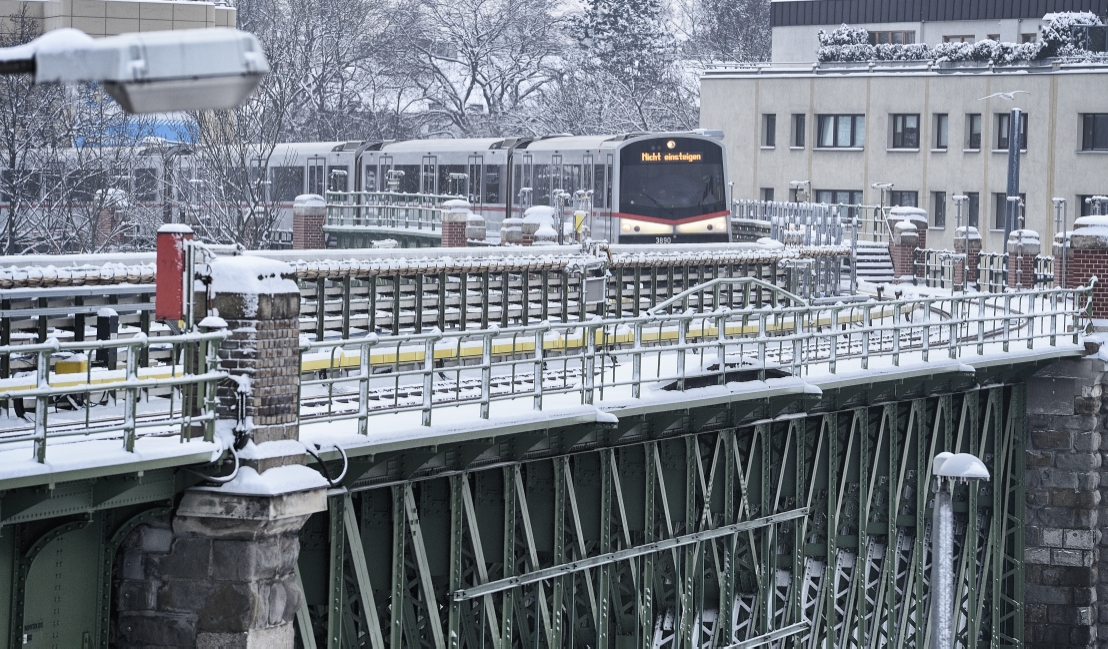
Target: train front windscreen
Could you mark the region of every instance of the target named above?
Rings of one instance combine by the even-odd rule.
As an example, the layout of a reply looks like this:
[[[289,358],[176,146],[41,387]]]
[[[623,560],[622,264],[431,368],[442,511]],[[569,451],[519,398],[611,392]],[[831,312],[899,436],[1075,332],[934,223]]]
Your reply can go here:
[[[722,146],[712,141],[690,138],[673,137],[644,140],[627,145],[620,152],[619,206],[616,216],[620,218],[620,241],[631,243],[677,243],[727,241],[726,215],[727,210]]]

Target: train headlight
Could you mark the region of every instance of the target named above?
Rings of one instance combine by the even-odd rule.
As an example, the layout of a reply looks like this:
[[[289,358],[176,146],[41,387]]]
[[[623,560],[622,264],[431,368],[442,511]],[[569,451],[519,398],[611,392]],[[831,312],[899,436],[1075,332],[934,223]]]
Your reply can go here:
[[[674,229],[671,225],[625,218],[621,218],[620,231],[626,233],[640,235],[671,235]]]
[[[727,232],[727,225],[725,217],[717,217],[709,219],[677,225],[677,233],[689,234],[692,233],[707,233],[722,234]]]

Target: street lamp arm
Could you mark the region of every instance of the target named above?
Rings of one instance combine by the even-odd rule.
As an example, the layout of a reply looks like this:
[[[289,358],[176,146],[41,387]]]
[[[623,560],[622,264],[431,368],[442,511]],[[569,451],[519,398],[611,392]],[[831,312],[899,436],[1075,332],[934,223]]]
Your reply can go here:
[[[76,29],[65,28],[48,32],[24,45],[0,49],[0,74],[33,74],[35,83],[99,82],[129,112],[159,112],[232,108],[241,104],[269,71],[269,65],[256,36],[236,29],[220,28],[134,33],[95,39]]]

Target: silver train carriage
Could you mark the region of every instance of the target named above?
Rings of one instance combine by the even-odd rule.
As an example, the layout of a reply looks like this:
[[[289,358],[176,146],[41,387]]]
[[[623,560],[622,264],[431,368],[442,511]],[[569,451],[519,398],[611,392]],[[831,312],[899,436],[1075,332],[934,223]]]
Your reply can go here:
[[[280,145],[270,158],[269,178],[273,201],[289,208],[296,194],[330,191],[386,191],[391,176],[401,193],[464,195],[485,218],[491,232],[496,230],[508,212],[518,217],[530,205],[552,205],[557,189],[572,195],[579,190],[592,191],[593,236],[614,242],[662,244],[729,241],[729,220],[726,166],[723,144],[715,135],[687,132],[677,133],[582,136],[558,135],[540,138],[427,139],[390,142],[305,143]]]

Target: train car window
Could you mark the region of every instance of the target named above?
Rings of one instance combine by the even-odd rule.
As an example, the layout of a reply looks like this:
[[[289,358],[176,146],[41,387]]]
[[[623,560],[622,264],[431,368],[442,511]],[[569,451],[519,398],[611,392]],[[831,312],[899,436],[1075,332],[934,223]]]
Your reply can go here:
[[[551,172],[550,165],[542,164],[536,164],[533,171],[534,175],[533,191],[531,205],[548,205],[550,202],[551,190]]]
[[[103,170],[93,170],[91,171],[77,171],[67,174],[67,185],[71,188],[73,199],[77,202],[90,202],[97,191],[106,187],[104,180],[105,174]]]
[[[581,175],[581,165],[577,164],[567,164],[563,166],[563,182],[562,186],[564,190],[571,194],[582,188]]]
[[[437,183],[438,193],[442,194],[459,195],[463,196],[469,193],[469,184],[468,180],[451,180],[451,174],[459,174],[466,175],[467,170],[465,165],[450,165],[440,164],[438,167],[438,179]]]
[[[523,184],[522,166],[519,164],[515,164],[513,171],[513,185],[510,189],[513,197],[518,198],[520,194],[520,191],[523,186],[530,186]]]
[[[418,193],[420,185],[420,165],[395,165],[395,169],[404,173],[403,177],[399,179],[399,191],[403,193]]]
[[[2,173],[2,181],[0,189],[0,199],[4,202],[10,202],[13,194],[25,201],[38,200],[41,190],[43,178],[41,173],[24,171],[18,173],[5,169]]]
[[[346,192],[349,186],[349,167],[345,165],[335,165],[327,167],[328,185],[329,191]]]
[[[375,167],[371,165],[367,165],[365,168],[363,186],[363,190],[369,192],[373,192],[377,191],[377,184],[376,171]]]
[[[563,183],[563,177],[562,173],[563,167],[561,155],[552,155],[551,176],[551,192],[557,189],[566,189]]]
[[[305,168],[298,166],[279,166],[271,168],[270,179],[270,200],[274,202],[292,202],[296,196],[303,192],[305,176]]]
[[[502,165],[489,164],[485,166],[484,191],[484,198],[487,203],[499,203],[503,200],[501,196],[501,185]]]
[[[139,168],[134,171],[133,186],[133,196],[136,201],[146,203],[157,201],[157,170],[152,168]]]

